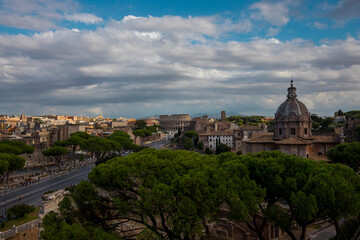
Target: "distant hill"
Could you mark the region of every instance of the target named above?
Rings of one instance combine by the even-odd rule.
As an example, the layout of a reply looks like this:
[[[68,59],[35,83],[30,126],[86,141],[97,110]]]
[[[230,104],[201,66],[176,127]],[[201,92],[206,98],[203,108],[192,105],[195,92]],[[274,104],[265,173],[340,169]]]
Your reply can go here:
[[[191,116],[191,118],[200,117],[207,115],[209,119],[220,119],[221,117],[221,112],[217,113],[202,113],[190,114]],[[226,112],[226,117],[235,116],[248,116],[243,114],[234,112]],[[155,118],[159,119],[159,115],[152,115],[154,116],[149,116],[141,118],[137,118],[140,119]],[[169,115],[171,115],[170,113]]]
[[[201,113],[191,114],[192,119],[193,118],[197,117],[201,117],[205,115],[207,115],[211,120],[211,118],[214,119],[220,119],[221,117],[221,112],[217,113]],[[240,113],[232,112],[226,112],[226,117],[233,116],[247,116],[245,115]]]

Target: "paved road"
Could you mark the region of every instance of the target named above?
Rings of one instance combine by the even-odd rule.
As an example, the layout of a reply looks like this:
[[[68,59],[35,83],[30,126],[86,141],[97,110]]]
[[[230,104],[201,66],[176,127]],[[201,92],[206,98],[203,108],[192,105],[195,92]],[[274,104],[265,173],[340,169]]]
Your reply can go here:
[[[161,141],[154,142],[147,145],[144,145],[149,147],[152,148],[160,149],[164,148],[165,144],[166,144],[166,140],[159,140]]]
[[[327,240],[336,236],[336,230],[334,225],[332,224],[322,229],[316,233],[311,235],[312,234],[309,234],[308,239],[313,240]]]
[[[54,190],[63,189],[68,186],[76,184],[82,180],[86,180],[88,176],[88,173],[91,169],[91,167],[85,167],[87,168],[76,169],[71,172],[67,174],[62,176],[58,174],[52,177],[50,176],[43,179],[39,182],[29,186],[18,187],[8,190],[4,196],[4,191],[1,192],[0,197],[0,215],[5,213],[5,208],[7,209],[12,206],[18,204],[25,204],[39,206],[41,205],[41,198],[43,193],[50,190]],[[19,199],[20,196],[24,196],[22,200]]]

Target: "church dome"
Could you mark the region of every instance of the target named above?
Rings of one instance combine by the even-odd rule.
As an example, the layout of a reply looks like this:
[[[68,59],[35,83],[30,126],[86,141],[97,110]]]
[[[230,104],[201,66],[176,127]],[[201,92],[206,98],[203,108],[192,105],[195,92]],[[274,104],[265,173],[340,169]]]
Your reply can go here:
[[[300,116],[304,114],[304,113],[308,115],[309,115],[309,112],[306,106],[301,102],[297,99],[296,90],[296,89],[293,85],[293,81],[291,81],[291,85],[288,89],[288,91],[287,100],[280,105],[277,110],[275,116],[277,116],[280,114],[284,117],[288,117],[293,112],[296,116]]]

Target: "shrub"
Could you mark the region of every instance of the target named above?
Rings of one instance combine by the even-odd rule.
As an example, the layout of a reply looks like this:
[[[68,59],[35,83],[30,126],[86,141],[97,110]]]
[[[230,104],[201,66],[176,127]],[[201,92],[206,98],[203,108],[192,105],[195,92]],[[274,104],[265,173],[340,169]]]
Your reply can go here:
[[[26,213],[27,214],[32,212],[36,209],[35,208],[34,206],[30,206],[25,204],[20,204],[22,205],[15,205],[12,207],[8,209],[7,214],[7,218],[8,220],[17,219],[24,217]]]

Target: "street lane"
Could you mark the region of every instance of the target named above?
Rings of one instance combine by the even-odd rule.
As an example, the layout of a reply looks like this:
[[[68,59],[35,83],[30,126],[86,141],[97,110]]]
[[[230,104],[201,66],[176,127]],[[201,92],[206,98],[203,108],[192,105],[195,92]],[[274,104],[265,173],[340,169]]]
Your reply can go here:
[[[6,213],[5,208],[8,209],[12,206],[18,204],[25,204],[37,206],[41,206],[41,198],[44,192],[51,190],[56,190],[63,189],[68,186],[76,184],[82,180],[86,180],[88,177],[88,173],[91,169],[91,167],[85,167],[87,168],[75,169],[71,172],[62,176],[58,174],[52,177],[50,176],[43,179],[39,182],[32,185],[20,187],[13,188],[6,192],[6,195],[4,195],[4,191],[1,192],[0,199],[0,215]],[[24,197],[20,200],[20,196]]]

